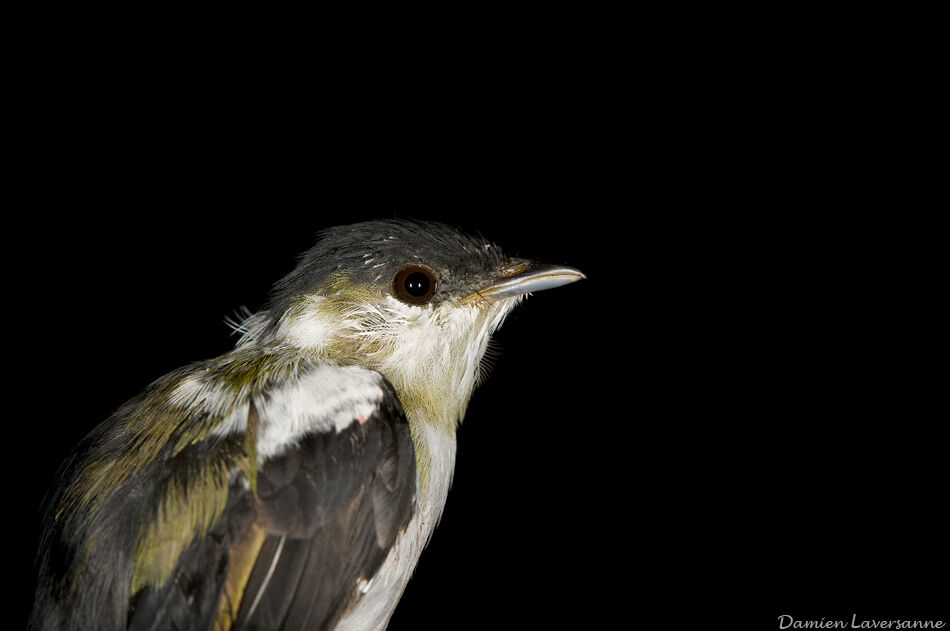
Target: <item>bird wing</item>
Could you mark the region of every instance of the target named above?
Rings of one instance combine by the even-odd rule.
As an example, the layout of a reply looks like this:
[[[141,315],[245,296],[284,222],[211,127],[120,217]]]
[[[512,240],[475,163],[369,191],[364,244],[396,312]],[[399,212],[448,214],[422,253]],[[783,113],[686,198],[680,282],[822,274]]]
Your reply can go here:
[[[348,376],[336,375],[330,383],[343,384],[352,379],[342,390],[320,395],[324,410],[318,423],[322,425],[331,417],[336,430],[311,428],[304,423],[292,423],[292,436],[286,435],[288,416],[292,417],[297,395],[291,394],[292,404],[275,401],[261,409],[263,431],[258,444],[263,456],[257,479],[259,517],[245,544],[253,546],[266,533],[234,617],[240,628],[273,629],[331,628],[361,594],[359,587],[372,580],[402,530],[409,522],[415,497],[416,465],[409,427],[394,391],[380,375],[363,369],[347,368]],[[365,399],[366,391],[380,390],[379,399]],[[268,422],[274,435],[268,436]]]
[[[244,443],[249,433],[255,434],[258,469],[250,474],[238,467],[229,484],[225,509],[205,536],[197,538],[183,550],[168,581],[158,587],[149,586],[135,595],[129,628],[150,629],[156,619],[164,620],[159,627],[190,628],[195,619],[214,620],[216,629],[329,629],[360,596],[359,585],[371,580],[411,516],[416,482],[415,459],[408,424],[394,391],[379,374],[359,367],[322,366],[307,368],[289,382],[250,399],[244,429]]]
[[[206,363],[171,374],[125,406],[88,436],[64,471],[69,480],[52,499],[32,625],[44,628],[215,629],[329,629],[359,599],[361,582],[371,580],[412,515],[416,484],[415,457],[407,421],[393,389],[379,373],[353,366],[298,364],[277,380],[255,379],[250,387],[220,378],[235,366]]]

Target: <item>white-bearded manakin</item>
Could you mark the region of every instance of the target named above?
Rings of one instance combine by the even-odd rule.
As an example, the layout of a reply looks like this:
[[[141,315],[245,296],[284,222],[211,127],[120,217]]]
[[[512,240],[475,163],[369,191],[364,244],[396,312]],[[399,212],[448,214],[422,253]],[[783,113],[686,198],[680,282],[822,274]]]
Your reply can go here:
[[[302,255],[296,268],[274,286],[268,305],[235,325],[241,337],[232,352],[170,372],[126,403],[86,437],[63,466],[61,481],[50,497],[39,557],[39,577],[30,626],[35,629],[311,629],[364,630],[384,629],[444,508],[455,465],[457,431],[473,391],[485,374],[483,360],[492,333],[526,294],[584,279],[577,269],[508,256],[492,243],[438,223],[383,219],[329,229]]]

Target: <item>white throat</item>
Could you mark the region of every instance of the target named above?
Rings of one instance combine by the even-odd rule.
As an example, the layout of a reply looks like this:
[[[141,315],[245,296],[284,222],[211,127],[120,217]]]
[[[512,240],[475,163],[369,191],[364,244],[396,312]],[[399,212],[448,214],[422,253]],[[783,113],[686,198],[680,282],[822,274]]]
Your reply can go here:
[[[510,298],[489,303],[461,305],[443,304],[437,307],[407,305],[387,295],[382,301],[352,304],[342,311],[326,308],[327,298],[312,296],[290,317],[283,317],[277,329],[277,338],[326,358],[360,365],[378,371],[393,385],[410,420],[441,424],[454,428],[462,419],[473,391],[484,375],[482,364],[491,336],[522,297]],[[253,326],[249,326],[246,336],[254,332]]]

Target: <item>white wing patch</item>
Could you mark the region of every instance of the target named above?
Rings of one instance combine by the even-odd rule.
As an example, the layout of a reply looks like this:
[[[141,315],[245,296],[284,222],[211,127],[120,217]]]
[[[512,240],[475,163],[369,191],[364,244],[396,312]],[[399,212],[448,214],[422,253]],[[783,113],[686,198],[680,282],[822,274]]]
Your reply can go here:
[[[361,423],[372,415],[385,395],[382,385],[382,376],[373,371],[356,366],[320,365],[302,373],[297,379],[270,392],[261,400],[256,401],[260,420],[258,443],[258,462],[278,456],[308,433],[334,431],[339,432],[354,422]]]
[[[212,417],[223,418],[210,434],[214,436],[226,436],[233,433],[245,431],[247,417],[249,408],[245,396],[237,396],[213,381],[204,378],[199,375],[192,374],[183,379],[176,387],[169,397],[170,402],[185,409],[200,411]]]

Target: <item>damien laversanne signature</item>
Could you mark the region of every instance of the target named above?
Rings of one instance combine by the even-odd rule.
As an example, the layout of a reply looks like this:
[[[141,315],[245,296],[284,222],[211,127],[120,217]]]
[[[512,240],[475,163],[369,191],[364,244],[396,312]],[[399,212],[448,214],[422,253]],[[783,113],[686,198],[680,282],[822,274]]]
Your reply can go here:
[[[886,620],[864,619],[853,613],[850,621],[838,619],[828,619],[823,617],[819,620],[799,620],[788,614],[778,615],[778,629],[782,630],[789,629],[942,629],[946,628],[946,622],[941,620],[918,620],[900,619]]]

